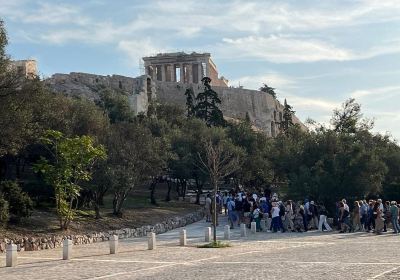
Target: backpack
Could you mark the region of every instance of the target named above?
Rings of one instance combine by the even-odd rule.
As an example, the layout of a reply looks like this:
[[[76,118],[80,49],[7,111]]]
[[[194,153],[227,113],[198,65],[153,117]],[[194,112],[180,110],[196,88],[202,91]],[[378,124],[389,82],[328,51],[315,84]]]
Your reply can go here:
[[[251,207],[249,202],[246,200],[243,202],[243,208],[244,212],[250,212],[250,207]]]
[[[285,208],[283,204],[282,203],[279,207],[280,210],[279,215],[280,216],[285,216]]]
[[[236,200],[235,203],[235,210],[238,211],[242,211],[243,209],[242,201],[238,200]]]

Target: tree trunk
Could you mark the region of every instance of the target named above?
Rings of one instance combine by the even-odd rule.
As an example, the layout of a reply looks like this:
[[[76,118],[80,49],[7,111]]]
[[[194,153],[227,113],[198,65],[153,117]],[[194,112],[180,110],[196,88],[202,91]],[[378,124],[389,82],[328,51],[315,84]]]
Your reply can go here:
[[[196,183],[196,186],[197,190],[196,195],[196,199],[195,204],[198,204],[199,206],[200,202],[200,197],[202,193],[202,189],[203,185],[201,184],[200,183],[198,177],[197,179],[197,175],[195,179]]]
[[[170,193],[172,188],[172,184],[168,179],[167,183],[168,189],[167,194],[165,200],[165,201],[169,202],[171,200]]]
[[[150,200],[151,204],[158,206],[157,202],[156,201],[155,195],[155,191],[157,183],[157,178],[154,178],[152,182],[150,188],[151,192],[150,193]]]
[[[213,235],[213,240],[215,244],[217,240],[217,235],[216,231],[217,225],[217,219],[218,215],[217,210],[217,201],[216,197],[217,193],[217,183],[215,179],[214,184],[214,191],[213,212],[213,226],[214,230]]]

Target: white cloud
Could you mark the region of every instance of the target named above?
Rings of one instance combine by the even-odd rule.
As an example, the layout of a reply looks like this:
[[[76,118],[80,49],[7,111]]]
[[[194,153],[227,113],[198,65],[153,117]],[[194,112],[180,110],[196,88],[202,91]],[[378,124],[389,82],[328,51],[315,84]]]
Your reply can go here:
[[[127,55],[130,59],[131,63],[137,64],[140,59],[144,56],[155,55],[156,53],[163,52],[163,49],[161,48],[156,47],[153,43],[149,38],[145,38],[145,39],[134,40],[124,41],[124,40],[119,42],[118,45],[118,49],[123,52],[127,54]]]
[[[296,81],[292,78],[282,74],[278,73],[266,73],[266,74],[251,76],[242,76],[242,77],[230,80],[229,84],[233,86],[242,86],[246,88],[253,89],[259,89],[265,82],[269,86],[275,88],[278,93],[287,92],[288,90],[296,88]]]
[[[220,45],[218,49],[218,55],[240,58],[257,58],[273,62],[279,63],[312,62],[324,60],[348,60],[352,55],[350,51],[338,48],[325,42],[311,39],[299,39],[291,37],[272,35],[268,37],[262,37],[250,36],[236,39],[226,38],[223,39],[223,44]]]
[[[387,99],[395,96],[400,97],[400,85],[395,85],[397,86],[387,86],[368,89],[358,90],[356,90],[350,93],[350,96],[356,99],[369,99],[367,100]]]
[[[260,59],[276,63],[293,63],[306,62],[329,61],[346,61],[367,59],[382,55],[400,53],[400,41],[396,40],[380,45],[374,46],[357,51],[338,47],[323,41],[314,39],[280,35],[271,35],[267,37],[248,36],[234,39],[230,38],[223,38],[221,43],[216,46],[216,54],[220,57],[242,59]]]

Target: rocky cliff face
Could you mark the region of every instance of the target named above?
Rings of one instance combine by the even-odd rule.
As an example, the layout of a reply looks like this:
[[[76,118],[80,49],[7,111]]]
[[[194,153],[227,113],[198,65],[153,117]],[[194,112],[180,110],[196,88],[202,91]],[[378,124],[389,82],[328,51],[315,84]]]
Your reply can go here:
[[[203,86],[198,84],[186,84],[174,82],[169,82],[153,81],[147,76],[141,76],[134,78],[116,75],[109,76],[105,76],[82,73],[71,73],[69,74],[56,74],[45,81],[48,87],[56,92],[65,94],[71,96],[87,98],[91,100],[95,100],[99,98],[99,91],[106,88],[118,91],[128,95],[131,106],[135,113],[146,112],[150,100],[156,99],[162,103],[174,104],[184,106],[186,101],[184,93],[188,87],[193,88],[194,93],[197,94],[203,90]],[[282,121],[283,111],[283,105],[269,94],[259,91],[240,88],[224,87],[220,87],[214,86],[213,88],[218,94],[222,101],[221,109],[227,118],[238,119],[244,119],[247,113],[248,114],[254,126],[263,131],[269,136],[274,137],[278,131],[278,123]],[[293,121],[304,127],[304,125],[294,116]]]

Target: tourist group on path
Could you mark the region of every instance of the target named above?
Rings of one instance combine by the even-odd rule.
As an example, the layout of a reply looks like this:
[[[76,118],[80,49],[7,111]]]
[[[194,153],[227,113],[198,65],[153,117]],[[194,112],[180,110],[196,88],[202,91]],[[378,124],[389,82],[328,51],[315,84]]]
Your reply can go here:
[[[377,234],[382,234],[382,232],[387,232],[389,227],[393,233],[397,234],[400,232],[399,221],[399,206],[396,201],[386,201],[384,204],[381,199],[365,201],[367,200],[355,201],[351,209],[344,198],[335,204],[335,213],[331,213],[333,217],[328,224],[328,211],[323,203],[317,203],[312,200],[305,199],[304,202],[300,201],[296,202],[289,200],[284,202],[279,200],[277,194],[272,194],[267,190],[263,194],[240,192],[236,192],[232,190],[229,192],[218,192],[216,197],[217,205],[217,214],[227,214],[231,229],[243,223],[250,227],[251,222],[256,222],[256,231],[277,232],[307,232],[308,230],[329,231],[336,229],[341,233],[360,231],[373,232]],[[213,197],[208,193],[205,203],[205,214],[207,223],[213,221]]]

